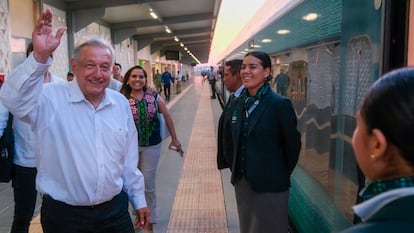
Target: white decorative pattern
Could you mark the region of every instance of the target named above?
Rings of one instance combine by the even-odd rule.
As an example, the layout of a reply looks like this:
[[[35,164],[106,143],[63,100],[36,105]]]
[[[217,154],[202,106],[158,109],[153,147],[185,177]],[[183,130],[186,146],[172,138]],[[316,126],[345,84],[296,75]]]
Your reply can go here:
[[[366,36],[352,38],[348,43],[346,51],[347,52],[346,57],[345,96],[344,101],[345,104],[344,109],[344,113],[350,116],[356,116],[357,110],[361,101],[365,94],[371,84],[372,70],[372,49],[370,39]]]
[[[0,47],[0,74],[6,74],[6,75],[10,73],[11,66],[10,61],[11,56],[10,47],[10,39],[9,41],[10,30],[9,25],[10,25],[8,1],[0,1],[0,42],[1,40]]]
[[[333,109],[336,105],[337,95],[337,90],[339,74],[339,56],[340,52],[339,47],[333,48],[327,52],[327,45],[319,47],[309,50],[308,79],[307,83],[309,87],[308,92],[308,104],[315,104],[319,109],[323,109],[327,107],[332,107]]]

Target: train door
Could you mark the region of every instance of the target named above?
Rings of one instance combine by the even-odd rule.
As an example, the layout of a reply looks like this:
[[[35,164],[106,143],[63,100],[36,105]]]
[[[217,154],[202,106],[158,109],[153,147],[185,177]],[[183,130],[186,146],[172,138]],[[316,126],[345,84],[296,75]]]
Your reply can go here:
[[[407,65],[408,49],[408,38],[409,32],[408,28],[409,24],[410,4],[410,0],[402,0],[397,1],[387,0],[385,3],[384,12],[384,16],[383,41],[384,39],[383,48],[383,61],[382,72],[385,73],[388,71],[398,68],[403,67]]]

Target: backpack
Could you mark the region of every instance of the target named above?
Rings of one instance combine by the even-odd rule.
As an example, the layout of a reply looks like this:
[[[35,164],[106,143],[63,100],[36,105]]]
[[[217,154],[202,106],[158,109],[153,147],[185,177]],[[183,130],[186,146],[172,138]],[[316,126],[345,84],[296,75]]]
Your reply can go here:
[[[10,181],[12,177],[13,168],[14,148],[14,139],[12,126],[13,116],[10,112],[9,117],[7,122],[7,126],[4,130],[3,134],[0,139],[0,182],[4,182],[6,183]]]

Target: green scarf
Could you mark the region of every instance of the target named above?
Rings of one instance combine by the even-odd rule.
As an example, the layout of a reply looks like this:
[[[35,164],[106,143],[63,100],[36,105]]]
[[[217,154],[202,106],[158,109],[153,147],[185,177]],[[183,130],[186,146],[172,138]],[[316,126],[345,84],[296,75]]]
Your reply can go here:
[[[368,185],[360,194],[363,199],[363,200],[367,200],[381,193],[394,189],[408,187],[414,187],[414,177],[401,177],[403,178],[399,178],[387,180],[382,180],[376,181]]]
[[[267,81],[263,86],[261,86],[255,96],[249,96],[248,92],[246,88],[244,89],[241,95],[244,100],[244,110],[249,112],[250,113],[252,111],[251,108],[256,101],[260,101],[260,100],[267,92],[270,88],[270,86]]]

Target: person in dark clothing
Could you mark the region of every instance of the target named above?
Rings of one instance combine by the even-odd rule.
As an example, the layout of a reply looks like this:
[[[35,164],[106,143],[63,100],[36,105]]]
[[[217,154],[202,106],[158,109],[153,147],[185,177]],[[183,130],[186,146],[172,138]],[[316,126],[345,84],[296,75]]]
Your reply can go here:
[[[214,99],[216,98],[216,73],[214,72],[214,68],[212,65],[211,68],[208,74],[208,80],[211,87],[211,97],[209,98]]]
[[[229,138],[224,137],[226,131],[231,129],[223,127],[226,125],[225,121],[229,121],[231,113],[229,112],[229,108],[230,102],[239,97],[244,88],[240,75],[240,71],[242,60],[240,59],[233,59],[235,60],[230,60],[225,63],[224,74],[223,81],[226,89],[231,93],[229,98],[226,104],[223,109],[223,111],[219,119],[218,127],[217,148],[217,163],[218,169],[222,169],[229,168],[230,163],[225,160],[226,156],[224,155],[225,151],[222,149],[226,146],[226,142]]]
[[[285,72],[283,69],[281,69],[280,74],[277,75],[274,81],[274,84],[277,84],[277,93],[283,95],[283,96],[287,96],[287,92],[290,82],[289,77]]]
[[[164,89],[164,93],[166,101],[169,101],[170,99],[170,95],[171,83],[173,80],[173,78],[170,72],[168,72],[168,68],[165,68],[165,72],[163,73],[161,77],[161,81],[163,85]]]
[[[231,181],[234,186],[241,233],[254,233],[261,232],[284,233],[288,232],[288,206],[290,179],[292,173],[297,163],[301,146],[301,137],[297,127],[297,119],[291,101],[287,98],[273,92],[270,87],[269,82],[272,78],[271,73],[271,58],[266,52],[255,51],[246,54],[242,62],[240,74],[244,88],[240,96],[229,103],[229,114],[223,122],[223,136],[226,140],[221,149],[226,163],[222,167],[228,166],[232,172]]]

